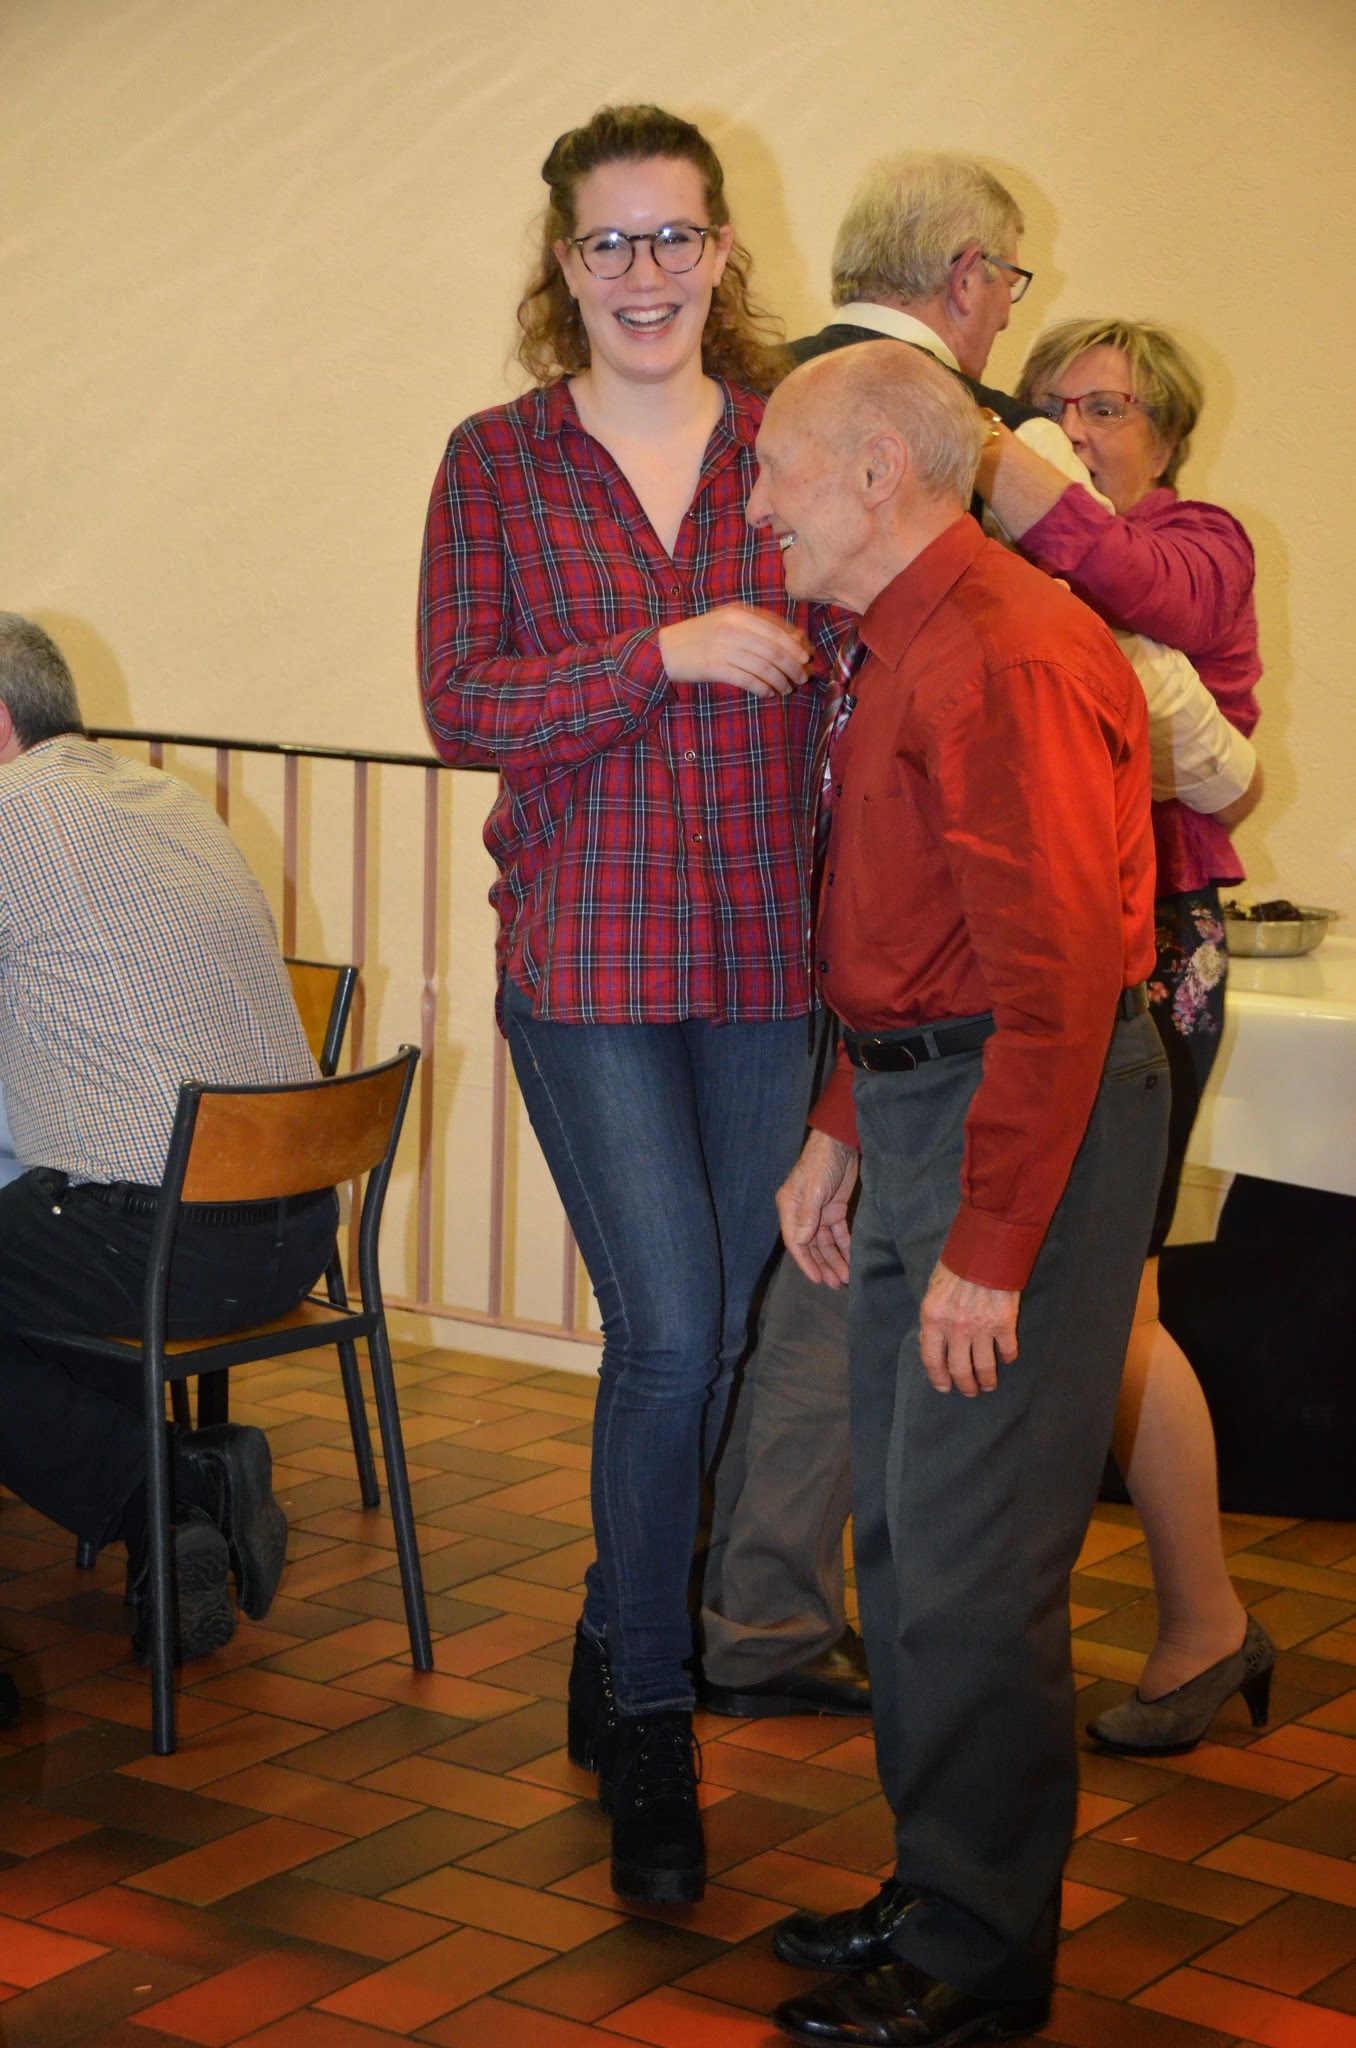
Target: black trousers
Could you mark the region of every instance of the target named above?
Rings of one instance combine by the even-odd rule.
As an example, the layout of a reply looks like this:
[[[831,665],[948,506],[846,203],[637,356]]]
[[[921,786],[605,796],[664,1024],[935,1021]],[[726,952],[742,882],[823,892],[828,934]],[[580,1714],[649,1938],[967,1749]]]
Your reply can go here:
[[[850,1341],[854,1543],[880,1778],[895,1817],[897,1875],[920,1899],[894,1936],[900,1956],[943,1980],[984,1996],[1038,1997],[1051,1982],[1061,1871],[1073,1832],[1076,1786],[1068,1589],[1105,1456],[1164,1155],[1168,1110],[1167,1063],[1150,1017],[1118,1022],[1085,1136],[1019,1307],[1017,1360],[999,1367],[997,1390],[971,1399],[933,1391],[918,1356],[918,1309],[957,1208],[966,1110],[981,1076],[981,1053],[954,1056],[906,1073],[856,1076],[854,1093],[862,1150],[863,1191],[853,1229]]]
[[[0,1190],[0,1484],[81,1538],[104,1544],[118,1534],[124,1507],[145,1481],[144,1426],[140,1366],[71,1359],[19,1338],[19,1331],[78,1331],[128,1337],[140,1334],[144,1283],[153,1217],[118,1213],[79,1188],[61,1190],[39,1169]],[[323,1273],[336,1241],[337,1202],[335,1197],[244,1224],[182,1223],[171,1272],[168,1323],[171,1338],[209,1337],[288,1312]]]

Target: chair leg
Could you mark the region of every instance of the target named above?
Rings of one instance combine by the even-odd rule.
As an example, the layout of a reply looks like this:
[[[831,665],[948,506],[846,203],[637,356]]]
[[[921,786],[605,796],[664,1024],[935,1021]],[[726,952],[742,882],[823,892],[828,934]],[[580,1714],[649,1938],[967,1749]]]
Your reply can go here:
[[[224,1369],[197,1375],[197,1427],[202,1428],[226,1423],[229,1419],[229,1372]]]
[[[170,1386],[171,1411],[174,1423],[180,1428],[188,1430],[192,1425],[187,1382],[183,1380],[175,1380]]]
[[[404,1452],[404,1446],[384,1314],[374,1326],[368,1344],[402,1584],[414,1669],[431,1671],[433,1663],[428,1618]]]
[[[355,1344],[351,1343],[337,1345],[354,1454],[360,1485],[360,1499],[365,1508],[377,1508],[381,1498],[367,1417],[359,1362]],[[337,1249],[326,1271],[325,1278],[329,1302],[337,1308],[347,1309],[349,1305],[344,1281],[342,1261]]]
[[[168,1435],[164,1425],[164,1379],[155,1362],[144,1360],[147,1451],[146,1489],[149,1548],[149,1596],[151,1608],[153,1750],[156,1755],[171,1755],[176,1748],[173,1682],[173,1606]]]
[[[81,1570],[90,1570],[94,1568],[97,1557],[97,1547],[91,1539],[80,1539],[77,1544],[76,1559],[76,1567]]]

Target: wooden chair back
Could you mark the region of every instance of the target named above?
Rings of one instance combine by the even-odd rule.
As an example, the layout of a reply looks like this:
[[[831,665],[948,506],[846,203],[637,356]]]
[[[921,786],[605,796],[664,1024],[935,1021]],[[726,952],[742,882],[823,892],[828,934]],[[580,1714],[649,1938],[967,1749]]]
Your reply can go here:
[[[285,962],[295,1003],[310,1048],[322,1076],[329,1077],[336,1072],[358,976],[356,966],[317,962],[288,957]]]
[[[165,1182],[186,1148],[180,1200],[221,1205],[286,1197],[352,1180],[382,1163],[407,1097],[418,1052],[407,1045],[389,1062],[357,1073],[298,1085],[232,1089],[187,1082],[182,1085]]]

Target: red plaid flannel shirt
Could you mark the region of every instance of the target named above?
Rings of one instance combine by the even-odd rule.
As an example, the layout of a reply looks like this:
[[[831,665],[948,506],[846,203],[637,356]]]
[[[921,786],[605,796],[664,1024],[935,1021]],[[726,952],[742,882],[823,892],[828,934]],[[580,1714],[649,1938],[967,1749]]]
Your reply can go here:
[[[613,459],[581,426],[568,386],[560,382],[468,419],[453,434],[431,498],[422,564],[418,641],[425,713],[436,751],[449,763],[495,762],[502,784],[484,834],[500,875],[490,895],[499,912],[498,966],[533,994],[538,1016],[564,1022],[748,1021],[796,1016],[809,1008],[807,936],[815,747],[828,683],[850,624],[844,614],[788,602],[774,541],[744,526],[762,400],[730,387],[671,560]],[[657,649],[657,628],[732,602],[761,607],[801,624],[817,647],[812,680],[786,699],[757,699],[732,686],[670,682]]]

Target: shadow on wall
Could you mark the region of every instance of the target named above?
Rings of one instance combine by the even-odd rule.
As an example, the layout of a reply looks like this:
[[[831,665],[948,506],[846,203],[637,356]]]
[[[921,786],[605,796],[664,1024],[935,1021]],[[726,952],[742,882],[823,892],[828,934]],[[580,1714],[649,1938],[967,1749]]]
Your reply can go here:
[[[128,681],[114,650],[85,619],[60,612],[37,611],[31,615],[59,646],[75,679],[84,722],[91,727],[105,726],[128,727],[133,721]]]
[[[752,253],[754,298],[786,324],[789,337],[819,328],[827,301],[827,264],[823,277],[812,276],[800,249],[786,203],[781,172],[765,140],[752,128],[717,110],[698,107],[690,116],[712,143],[723,165],[736,235]]]

